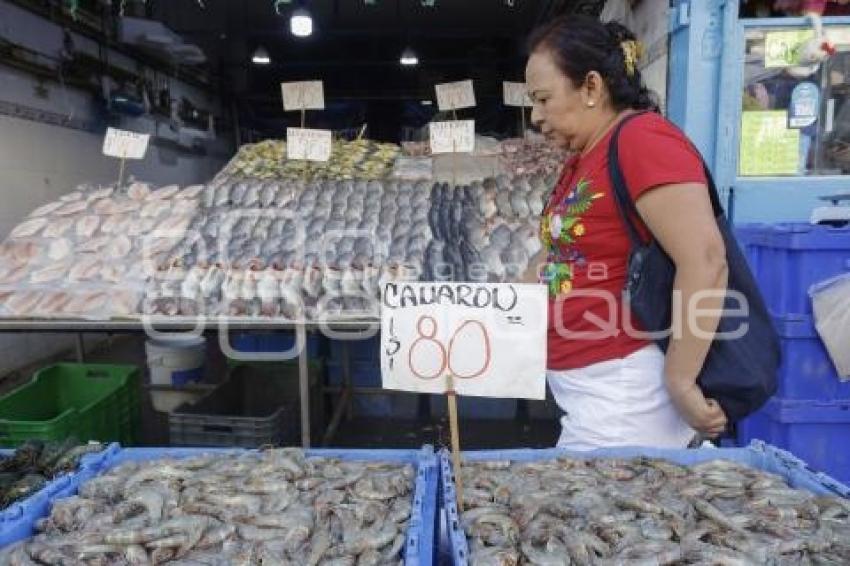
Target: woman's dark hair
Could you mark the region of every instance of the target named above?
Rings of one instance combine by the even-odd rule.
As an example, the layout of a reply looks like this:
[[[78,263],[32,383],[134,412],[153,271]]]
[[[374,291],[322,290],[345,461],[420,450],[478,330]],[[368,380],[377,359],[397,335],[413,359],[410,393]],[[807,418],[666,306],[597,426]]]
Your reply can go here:
[[[623,25],[615,22],[604,23],[592,17],[577,15],[559,17],[534,31],[530,37],[528,47],[529,53],[546,50],[552,53],[559,68],[576,85],[583,84],[588,73],[595,71],[601,75],[609,91],[614,108],[619,111],[624,109],[659,110],[654,95],[644,86],[640,71],[635,67],[631,75],[628,71],[622,43],[636,39],[633,33]]]

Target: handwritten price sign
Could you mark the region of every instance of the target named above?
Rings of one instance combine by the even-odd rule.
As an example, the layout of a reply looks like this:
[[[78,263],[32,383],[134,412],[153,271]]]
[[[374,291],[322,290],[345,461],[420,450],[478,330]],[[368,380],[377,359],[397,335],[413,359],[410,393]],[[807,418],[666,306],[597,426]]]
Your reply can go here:
[[[282,95],[284,107],[284,111],[315,110],[319,110],[324,109],[324,105],[323,81],[301,81],[295,82],[281,83]]]
[[[455,390],[460,395],[491,397],[545,399],[546,335],[547,295],[542,285],[439,283],[388,283],[382,297],[382,331],[381,360],[383,388],[426,393],[446,393],[447,375],[452,375]]]
[[[102,151],[104,155],[121,159],[143,159],[149,142],[149,134],[143,134],[109,127],[105,136]]]
[[[525,107],[532,107],[533,103],[529,97],[526,83],[512,82],[507,82],[503,82],[503,93],[504,103],[506,106]]]
[[[433,122],[429,124],[429,137],[431,150],[432,154],[473,152],[475,148],[475,124],[474,120],[458,120],[456,121],[447,121]]]
[[[473,84],[472,79],[458,82],[437,84],[435,88],[439,110],[446,111],[457,110],[476,106]]]
[[[304,160],[324,162],[330,159],[332,148],[332,132],[329,130],[321,130],[301,128],[287,128],[287,158],[291,160]]]

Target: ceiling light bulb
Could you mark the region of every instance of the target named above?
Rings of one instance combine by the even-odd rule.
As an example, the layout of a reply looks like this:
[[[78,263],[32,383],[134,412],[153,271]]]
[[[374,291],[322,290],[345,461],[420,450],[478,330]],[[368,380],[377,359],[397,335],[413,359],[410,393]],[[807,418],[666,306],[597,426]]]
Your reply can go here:
[[[259,65],[267,65],[271,63],[270,55],[267,50],[263,47],[258,47],[255,51],[252,56],[252,63]]]
[[[313,21],[311,15],[306,9],[300,8],[294,10],[290,19],[290,29],[292,34],[297,37],[307,37],[311,35],[313,31]]]
[[[401,55],[400,60],[401,65],[408,66],[413,66],[418,65],[419,61],[417,56],[415,52],[409,47],[403,51]]]

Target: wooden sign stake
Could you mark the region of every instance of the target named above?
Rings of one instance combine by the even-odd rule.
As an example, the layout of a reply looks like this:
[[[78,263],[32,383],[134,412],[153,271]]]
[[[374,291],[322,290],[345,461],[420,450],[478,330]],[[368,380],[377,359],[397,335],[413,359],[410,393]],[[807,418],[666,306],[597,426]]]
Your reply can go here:
[[[126,158],[122,157],[120,160],[119,170],[118,183],[118,189],[122,186],[124,174]]]
[[[448,410],[450,425],[452,462],[455,473],[455,479],[457,502],[459,513],[464,511],[463,499],[462,470],[461,468],[460,447],[458,416],[456,394],[451,373],[447,377],[447,392]]]

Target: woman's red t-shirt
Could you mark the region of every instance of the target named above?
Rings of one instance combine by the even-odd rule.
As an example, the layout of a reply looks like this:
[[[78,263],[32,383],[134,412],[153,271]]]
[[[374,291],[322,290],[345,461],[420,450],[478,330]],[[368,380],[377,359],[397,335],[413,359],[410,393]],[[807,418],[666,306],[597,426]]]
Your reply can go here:
[[[580,368],[598,362],[624,357],[646,345],[647,341],[624,329],[639,326],[628,313],[624,316],[622,294],[631,244],[612,193],[607,155],[612,130],[584,156],[575,156],[567,161],[560,180],[548,203],[541,222],[541,240],[550,253],[543,277],[549,289],[548,368],[556,370]],[[632,119],[620,132],[620,164],[631,195],[636,200],[647,191],[662,185],[706,181],[698,152],[679,129],[658,114],[648,113]]]

